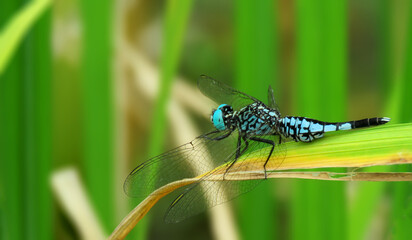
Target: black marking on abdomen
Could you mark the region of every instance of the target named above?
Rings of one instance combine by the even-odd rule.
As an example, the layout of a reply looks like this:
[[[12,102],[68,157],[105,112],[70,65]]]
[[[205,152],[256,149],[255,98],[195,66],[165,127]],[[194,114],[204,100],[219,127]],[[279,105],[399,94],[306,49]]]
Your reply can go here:
[[[330,123],[308,118],[300,117],[294,117],[288,116],[283,118],[279,121],[278,132],[287,137],[293,138],[296,141],[310,142],[317,138],[323,137],[323,132],[328,132],[342,130],[348,130],[352,129],[379,125],[384,124],[391,120],[388,118],[368,118],[360,120],[355,121]]]
[[[386,123],[390,121],[390,118],[385,118],[387,117],[381,118],[376,117],[374,118],[367,118],[359,120],[357,120],[349,122],[352,126],[352,128],[361,128],[365,127],[381,125]]]

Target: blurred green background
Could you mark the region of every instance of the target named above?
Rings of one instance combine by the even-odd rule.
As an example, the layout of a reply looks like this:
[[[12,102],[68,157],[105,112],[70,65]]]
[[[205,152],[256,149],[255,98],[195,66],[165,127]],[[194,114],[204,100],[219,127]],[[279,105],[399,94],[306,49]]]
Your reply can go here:
[[[211,128],[208,116],[213,105],[195,89],[195,84],[199,74],[206,74],[265,101],[269,83],[274,87],[278,103],[284,115],[304,116],[329,121],[343,121],[379,116],[391,117],[393,123],[412,122],[412,2],[407,0],[390,1],[362,0],[338,1],[319,0],[235,1],[202,0],[136,1],[129,0],[109,1],[28,1],[13,0],[0,2],[1,54],[17,46],[10,56],[0,63],[0,138],[0,239],[92,239],[109,235],[121,220],[139,201],[127,199],[122,190],[123,180],[133,168],[146,159],[192,139]],[[164,224],[162,218],[172,198],[163,199],[132,232],[128,239],[410,239],[412,235],[412,183],[347,183],[306,180],[268,180],[253,191],[215,209],[213,213],[205,213],[178,224]],[[364,171],[412,171],[410,166],[372,168]],[[38,15],[23,11],[30,6],[38,6]],[[64,177],[67,171],[75,174],[79,183]],[[23,24],[13,24],[20,17],[27,19]]]

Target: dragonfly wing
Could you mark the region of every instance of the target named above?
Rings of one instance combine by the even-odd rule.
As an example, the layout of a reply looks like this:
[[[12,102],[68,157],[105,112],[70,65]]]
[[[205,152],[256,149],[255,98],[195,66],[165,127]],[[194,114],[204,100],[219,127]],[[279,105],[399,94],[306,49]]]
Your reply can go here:
[[[246,106],[255,102],[261,102],[257,99],[244,93],[230,87],[225,84],[215,80],[213,78],[203,75],[201,75],[198,81],[198,87],[203,94],[213,100],[219,104],[227,104],[232,106],[236,110],[238,110],[245,106]]]
[[[218,141],[212,139],[230,133],[227,131],[211,132],[200,136],[188,143],[176,148],[150,159],[136,167],[128,176],[124,183],[124,191],[128,196],[142,198],[146,197],[156,189],[174,181],[197,176],[207,172],[224,163],[225,157],[235,150],[236,146],[236,139],[233,135]]]
[[[276,102],[274,95],[274,91],[272,87],[270,85],[268,88],[268,101],[269,107],[272,107],[270,108],[275,109],[279,111],[279,108]]]
[[[232,171],[232,172],[247,171],[250,169],[254,169],[256,171],[260,171],[264,173],[264,169],[263,166],[270,155],[270,158],[266,164],[266,171],[273,171],[279,168],[283,162],[286,156],[287,152],[286,144],[284,144],[286,140],[285,138],[279,135],[267,135],[255,137],[264,141],[269,141],[274,143],[272,154],[269,153],[272,149],[272,145],[265,142],[257,142],[255,149],[251,149],[249,154],[248,161],[241,161],[237,164],[232,167],[229,172]]]
[[[195,215],[215,206],[233,199],[242,194],[250,191],[256,187],[263,179],[235,181],[237,180],[230,180],[230,174],[242,171],[247,174],[256,175],[256,172],[260,173],[264,173],[263,165],[270,151],[267,144],[261,142],[249,141],[249,150],[244,153],[227,171],[227,167],[223,169],[216,169],[206,175],[196,183],[188,186],[186,190],[175,199],[171,205],[165,217],[165,221],[173,223],[181,221],[191,216]],[[278,167],[283,160],[286,154],[282,145],[276,146],[269,163]],[[235,155],[234,151],[228,158],[228,166],[234,161]],[[220,179],[216,180],[216,174],[219,174]],[[240,148],[243,149],[245,145],[243,142]],[[226,172],[224,179],[222,172]],[[247,159],[247,161],[242,161],[242,159]]]

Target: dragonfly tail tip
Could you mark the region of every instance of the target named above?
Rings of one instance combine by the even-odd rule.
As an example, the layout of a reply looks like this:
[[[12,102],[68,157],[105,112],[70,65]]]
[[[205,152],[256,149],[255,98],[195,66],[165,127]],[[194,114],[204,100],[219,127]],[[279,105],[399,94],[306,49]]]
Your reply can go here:
[[[390,121],[391,119],[392,118],[384,117],[380,120],[385,123],[386,123]]]

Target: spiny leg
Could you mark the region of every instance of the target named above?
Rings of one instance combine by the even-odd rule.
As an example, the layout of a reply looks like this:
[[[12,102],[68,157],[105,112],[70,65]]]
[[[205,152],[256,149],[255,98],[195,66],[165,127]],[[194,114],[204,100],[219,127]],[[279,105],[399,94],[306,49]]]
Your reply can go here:
[[[243,155],[246,150],[248,149],[249,143],[246,138],[247,137],[242,137],[243,141],[245,142],[245,146],[241,153],[240,152],[239,157]]]
[[[240,152],[241,154],[240,150],[241,146],[241,136],[239,133],[238,137],[237,146],[236,150],[235,161],[240,157]]]
[[[237,147],[236,151],[235,158],[230,164],[227,168],[223,177],[223,181],[225,177],[225,176],[233,165],[235,164],[239,157],[243,155],[243,154],[247,149],[249,145],[249,143],[243,136],[243,141],[245,142],[245,146],[242,151],[240,151],[241,147],[241,142],[242,138],[239,134],[238,138]]]
[[[264,166],[264,170],[265,178],[266,180],[267,178],[266,166],[273,152],[275,145],[275,143],[271,140],[259,138],[253,137],[252,137],[249,139],[256,141],[269,144],[273,146],[272,147],[268,156],[263,166]]]
[[[246,138],[247,137],[241,137],[240,134],[238,138],[237,149],[236,154],[235,161],[241,156],[242,156],[245,151],[247,150],[249,143]],[[242,138],[245,143],[245,146],[242,151],[240,151],[241,145],[241,140]]]
[[[220,136],[213,138],[208,137],[208,135],[209,135],[220,132],[219,130],[214,130],[216,131],[213,131],[204,135],[204,138],[215,141],[221,140],[231,135],[232,131],[229,131],[228,133],[221,136]]]

